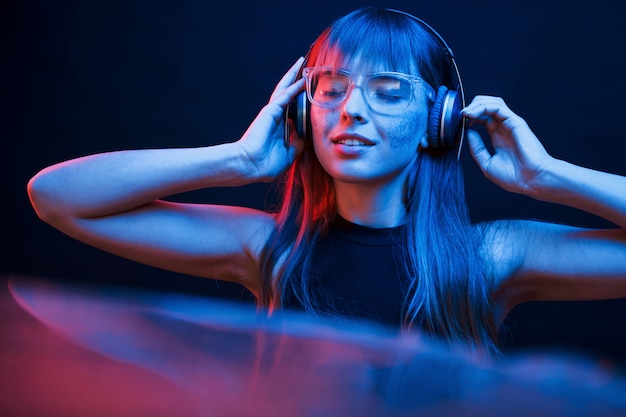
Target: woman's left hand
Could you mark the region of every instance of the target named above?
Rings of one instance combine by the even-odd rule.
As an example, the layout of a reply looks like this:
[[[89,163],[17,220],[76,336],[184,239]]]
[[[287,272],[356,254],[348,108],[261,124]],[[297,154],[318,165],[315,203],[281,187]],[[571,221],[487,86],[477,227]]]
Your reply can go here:
[[[462,112],[464,116],[468,118],[470,126],[477,123],[484,125],[490,137],[493,152],[489,151],[480,135],[475,131],[469,129],[467,138],[472,156],[486,177],[501,187],[508,191],[529,195],[533,195],[535,190],[540,186],[542,173],[547,165],[554,161],[528,126],[525,120],[510,110],[501,98],[488,96],[477,96]]]

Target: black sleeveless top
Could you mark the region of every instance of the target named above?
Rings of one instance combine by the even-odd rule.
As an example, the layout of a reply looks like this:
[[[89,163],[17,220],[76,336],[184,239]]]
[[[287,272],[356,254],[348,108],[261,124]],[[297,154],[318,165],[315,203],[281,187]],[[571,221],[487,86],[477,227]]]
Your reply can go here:
[[[346,318],[365,319],[379,324],[399,327],[403,321],[403,308],[408,282],[402,260],[402,238],[406,226],[387,228],[371,228],[355,224],[337,216],[327,236],[318,242],[312,254],[310,287],[317,311]],[[284,304],[287,309],[303,309],[301,305],[292,297],[288,297]]]

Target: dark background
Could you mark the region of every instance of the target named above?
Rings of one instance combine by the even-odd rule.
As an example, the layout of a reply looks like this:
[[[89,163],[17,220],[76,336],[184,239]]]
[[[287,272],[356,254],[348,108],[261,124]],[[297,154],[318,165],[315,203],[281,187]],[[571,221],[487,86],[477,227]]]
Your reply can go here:
[[[0,274],[44,277],[52,280],[116,284],[251,300],[249,295],[236,285],[178,275],[123,260],[72,240],[38,220],[27,199],[25,184],[39,169],[59,161],[91,153],[130,148],[200,146],[237,140],[266,101],[279,78],[332,20],[357,7],[367,4],[403,9],[425,20],[441,33],[455,53],[468,98],[481,94],[500,96],[527,121],[552,155],[588,167],[626,175],[623,101],[626,93],[624,4],[602,0],[577,6],[567,1],[369,1],[326,0],[314,2],[260,1],[232,1],[217,3],[205,1],[4,1],[0,15],[2,71],[1,175],[2,195]],[[512,350],[523,347],[566,348],[626,360],[626,299],[598,302],[527,303],[514,310],[508,319],[506,337]],[[599,218],[564,207],[542,203],[501,191],[482,177],[465,148],[462,156],[466,171],[469,204],[474,220],[510,217],[534,218],[595,227],[611,226]],[[178,197],[191,200],[264,208],[268,190],[264,184],[242,188],[203,190]]]

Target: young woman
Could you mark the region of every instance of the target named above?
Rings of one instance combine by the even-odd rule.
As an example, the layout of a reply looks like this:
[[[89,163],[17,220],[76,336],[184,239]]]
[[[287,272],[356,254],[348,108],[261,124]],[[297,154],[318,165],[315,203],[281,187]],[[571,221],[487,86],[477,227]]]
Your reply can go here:
[[[360,318],[434,334],[446,340],[473,345],[495,354],[497,326],[516,304],[533,300],[575,300],[626,297],[626,178],[573,165],[550,156],[526,124],[500,98],[478,96],[461,111],[469,124],[485,124],[494,152],[489,152],[477,132],[467,131],[467,141],[474,159],[487,177],[506,190],[545,201],[567,205],[601,216],[618,226],[610,230],[594,230],[523,220],[470,224],[464,198],[462,174],[457,155],[459,140],[438,144],[430,120],[437,109],[440,94],[457,88],[449,50],[435,32],[417,19],[402,12],[365,7],[340,18],[318,37],[307,57],[299,59],[277,85],[269,101],[239,140],[210,147],[119,151],[83,157],[45,168],[27,186],[32,203],[40,218],[75,239],[132,260],[185,274],[238,282],[255,294],[261,306],[299,308],[314,313]],[[222,205],[176,203],[162,199],[174,194],[207,187],[235,186],[277,180],[282,190],[282,201],[276,213]],[[306,138],[292,132],[284,144],[285,110],[304,89],[307,93]]]

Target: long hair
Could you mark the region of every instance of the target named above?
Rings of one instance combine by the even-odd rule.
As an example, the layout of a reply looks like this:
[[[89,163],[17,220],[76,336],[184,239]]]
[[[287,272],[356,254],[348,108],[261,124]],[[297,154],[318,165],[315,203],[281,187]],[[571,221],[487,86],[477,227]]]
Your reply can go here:
[[[404,328],[416,328],[452,342],[473,345],[486,353],[497,354],[495,325],[491,312],[490,287],[486,281],[478,250],[478,240],[472,229],[465,200],[463,175],[454,150],[429,150],[420,151],[405,186],[405,202],[407,217],[403,259],[410,282],[405,303]],[[315,312],[316,306],[309,290],[311,252],[317,241],[326,234],[335,217],[336,209],[333,181],[317,160],[311,143],[307,143],[305,150],[280,180],[282,199],[276,215],[276,227],[263,254],[261,270],[263,285],[259,302],[270,309],[279,308],[286,297],[294,297],[308,312]],[[364,6],[336,21],[318,37],[311,49],[305,65],[313,66],[339,52],[346,59],[357,56],[386,63],[389,70],[401,72],[419,71],[420,76],[436,88],[442,85],[454,88],[453,76],[447,51],[437,39],[416,20],[401,13]]]

